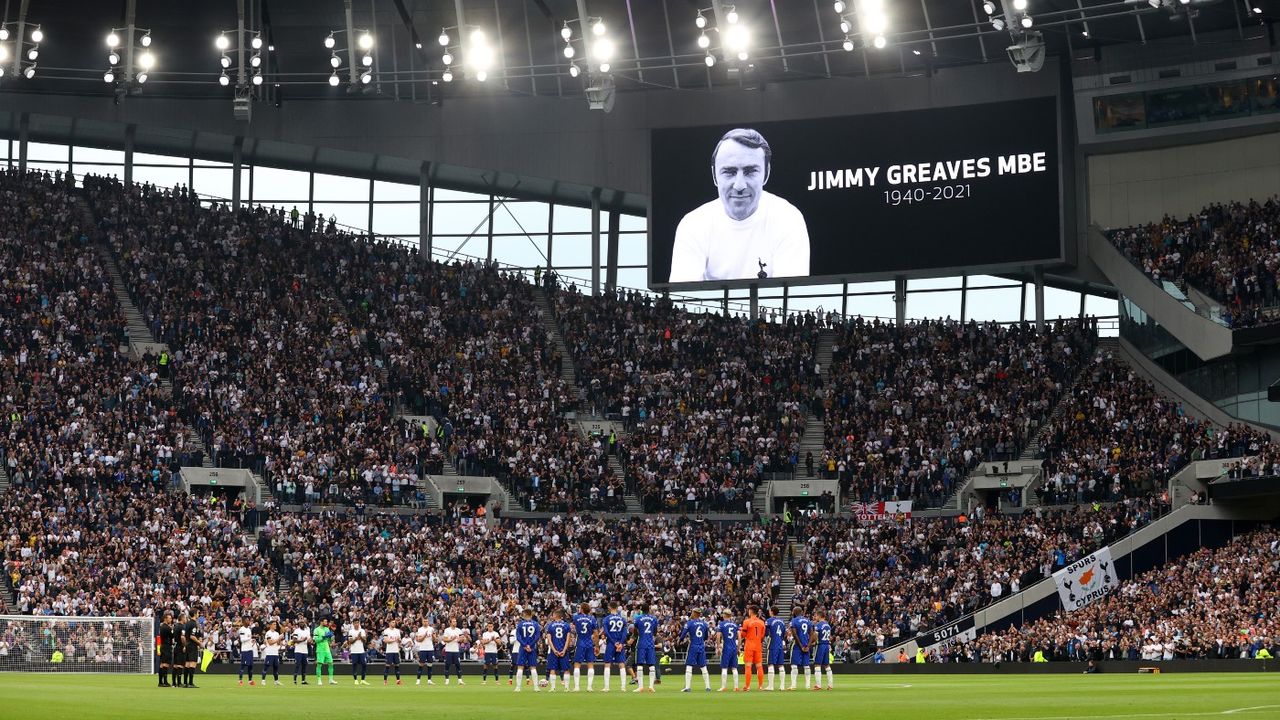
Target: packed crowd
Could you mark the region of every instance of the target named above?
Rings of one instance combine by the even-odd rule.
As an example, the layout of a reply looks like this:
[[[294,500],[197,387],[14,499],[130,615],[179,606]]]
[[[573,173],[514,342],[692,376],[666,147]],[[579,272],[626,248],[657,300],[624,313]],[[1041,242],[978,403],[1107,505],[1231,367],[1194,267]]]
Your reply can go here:
[[[794,606],[824,607],[837,636],[846,638],[866,654],[915,636],[918,631],[940,626],[1018,591],[1102,546],[1145,525],[1168,510],[1166,505],[1154,500],[1128,500],[1109,507],[1081,506],[1064,511],[1038,510],[1016,515],[925,519],[867,524],[852,520],[829,519],[809,522],[799,531],[807,551],[796,567]]]
[[[762,472],[794,470],[807,414],[822,375],[814,360],[819,326],[814,316],[773,323],[682,311],[667,300],[633,292],[619,292],[595,298],[581,294],[574,285],[561,290],[553,281],[547,287],[554,295],[557,320],[574,359],[576,372],[590,402],[604,414],[621,419],[629,433],[621,452],[637,493],[646,512],[678,509],[747,512]]]
[[[18,486],[70,479],[121,477],[145,474],[167,481],[178,463],[198,459],[182,434],[174,410],[152,367],[130,361],[120,348],[126,337],[111,285],[89,240],[87,220],[71,193],[69,178],[32,172],[24,176],[12,170],[0,174],[0,348],[0,456],[11,482]]]
[[[225,500],[168,493],[166,484],[134,477],[127,485],[114,482],[71,482],[10,489],[0,499],[0,531],[3,542],[4,570],[15,592],[18,613],[38,615],[153,615],[164,609],[198,609],[210,618],[232,617],[242,612],[271,612],[275,606],[274,572]]]
[[[1045,482],[1037,489],[1043,504],[1112,501],[1125,497],[1140,497],[1163,491],[1169,477],[1193,460],[1255,456],[1271,449],[1269,435],[1243,425],[1233,425],[1223,429],[1187,414],[1183,406],[1160,395],[1151,383],[1138,376],[1130,366],[1113,357],[1099,355],[1072,387],[1062,413],[1050,423],[1041,439]]]
[[[952,494],[958,482],[981,461],[1016,459],[1091,354],[1093,331],[1078,322],[1060,322],[1041,334],[1028,325],[1000,326],[940,321],[917,323],[903,327],[859,320],[842,326],[837,333],[825,405],[826,450],[820,465],[839,476],[844,496],[854,501],[913,500],[922,505],[940,505]]]
[[[1277,318],[1277,269],[1280,265],[1280,250],[1275,242],[1280,227],[1280,205],[1274,197],[1262,202],[1214,204],[1183,220],[1167,217],[1156,223],[1110,231],[1110,241],[1156,282],[1186,283],[1225,304],[1223,318],[1230,327],[1245,327],[1274,322]]]
[[[1145,660],[1149,661],[1194,658],[1256,658],[1264,648],[1274,658],[1280,651],[1280,624],[1275,613],[1280,601],[1280,534],[1273,529],[1262,529],[1241,536],[1220,549],[1203,548],[1188,556],[1125,582],[1109,596],[1079,610],[1050,617],[1000,633],[979,636],[975,644],[984,659],[994,662],[1031,659],[1038,650],[1049,661]]]
[[[262,538],[263,546],[291,582],[291,593],[281,601],[285,618],[300,613],[362,618],[367,628],[430,617],[438,624],[453,616],[469,628],[495,621],[510,624],[524,607],[532,607],[542,618],[550,608],[586,603],[599,610],[616,601],[633,608],[654,604],[665,618],[695,608],[740,608],[749,602],[769,606],[779,590],[778,566],[785,540],[780,526],[720,525],[663,517],[630,520],[624,525],[576,515],[558,516],[546,522],[505,520],[501,524],[455,523],[419,516],[343,514],[315,515],[279,514],[267,522]]]

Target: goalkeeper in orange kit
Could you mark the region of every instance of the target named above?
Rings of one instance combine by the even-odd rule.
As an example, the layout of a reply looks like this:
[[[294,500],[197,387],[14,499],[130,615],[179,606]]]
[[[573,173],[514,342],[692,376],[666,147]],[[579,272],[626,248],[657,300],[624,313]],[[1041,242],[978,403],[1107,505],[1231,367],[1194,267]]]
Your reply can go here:
[[[748,616],[741,625],[740,633],[743,640],[744,654],[743,654],[746,676],[744,691],[749,691],[751,682],[753,664],[757,674],[757,685],[759,689],[763,687],[764,676],[762,660],[762,642],[766,633],[765,622],[759,617],[758,610],[754,605],[747,608]]]

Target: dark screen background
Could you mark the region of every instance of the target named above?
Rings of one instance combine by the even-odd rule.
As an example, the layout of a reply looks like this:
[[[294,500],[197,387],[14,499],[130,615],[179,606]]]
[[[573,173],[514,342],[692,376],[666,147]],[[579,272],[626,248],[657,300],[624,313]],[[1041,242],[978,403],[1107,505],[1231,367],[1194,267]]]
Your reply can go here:
[[[657,286],[667,283],[676,227],[685,214],[717,196],[711,173],[711,153],[720,137],[735,126],[760,130],[773,150],[772,173],[764,189],[792,202],[805,217],[811,242],[811,277],[829,277],[1052,260],[1061,258],[1059,141],[1056,97],[1048,97],[982,105],[832,118],[652,130],[651,139],[650,283]],[[990,157],[992,174],[985,178],[890,185],[885,176],[890,165]],[[880,166],[875,186],[808,192],[811,171]],[[883,192],[968,183],[973,197],[892,206],[886,203]],[[998,176],[998,156],[1046,151],[1047,172]]]

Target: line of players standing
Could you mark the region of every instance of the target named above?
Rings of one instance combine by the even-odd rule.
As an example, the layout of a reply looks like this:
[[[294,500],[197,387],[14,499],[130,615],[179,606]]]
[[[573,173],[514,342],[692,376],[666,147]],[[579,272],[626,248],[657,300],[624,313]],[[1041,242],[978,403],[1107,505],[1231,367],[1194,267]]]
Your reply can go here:
[[[594,691],[596,648],[601,645],[605,693],[610,690],[611,670],[618,669],[620,690],[625,689],[626,668],[630,665],[638,685],[634,692],[654,692],[658,672],[657,640],[660,624],[652,607],[629,620],[615,603],[607,616],[598,620],[585,602],[571,618],[557,608],[544,628],[527,609],[511,633],[511,657],[516,689],[519,693],[527,670],[537,692],[539,650],[544,646],[550,692],[559,680],[568,692],[571,669],[574,693],[580,690],[585,668],[588,692]],[[714,629],[695,609],[682,627],[676,643],[687,642],[684,692],[690,692],[694,669],[701,670],[705,692],[711,690],[707,664],[707,643],[717,645],[721,655],[721,690],[750,690],[753,669],[760,689],[773,691],[776,674],[782,690],[796,690],[799,671],[804,670],[804,687],[810,687],[811,673],[816,667],[815,691],[822,689],[822,674],[825,669],[828,690],[834,686],[831,662],[832,629],[820,611],[813,620],[795,614],[789,623],[776,616],[763,620],[753,606],[741,625],[726,610]],[[449,684],[451,670],[461,686],[461,647],[473,639],[453,618],[439,636],[426,619],[408,637],[399,627],[388,627],[374,640],[357,619],[344,626],[342,646],[349,652],[353,683],[367,685],[368,649],[378,647],[384,655],[384,685],[394,671],[397,685],[402,684],[400,662],[408,647],[417,650],[417,684],[421,684],[424,669],[432,686],[436,640],[443,645],[445,684]],[[278,686],[281,659],[287,646],[292,643],[295,663],[293,682],[307,685],[308,659],[314,654],[317,686],[323,686],[326,668],[329,684],[335,685],[332,646],[337,636],[336,621],[330,618],[309,629],[305,617],[280,629],[273,620],[259,638],[246,617],[235,633],[240,656],[240,685],[247,673],[252,686],[256,656],[262,655],[261,682],[265,686],[268,672]],[[193,676],[206,640],[199,625],[184,612],[177,623],[167,611],[160,627],[161,686],[168,686],[166,671],[173,677],[173,687],[194,687]],[[491,625],[479,636],[484,683],[491,671],[497,683],[498,645],[502,636]],[[746,665],[746,685],[740,688],[738,681],[740,665]],[[790,688],[786,687],[785,669],[792,671]],[[767,664],[762,660],[767,640]],[[726,684],[731,671],[732,687]],[[768,686],[763,682],[768,668]]]

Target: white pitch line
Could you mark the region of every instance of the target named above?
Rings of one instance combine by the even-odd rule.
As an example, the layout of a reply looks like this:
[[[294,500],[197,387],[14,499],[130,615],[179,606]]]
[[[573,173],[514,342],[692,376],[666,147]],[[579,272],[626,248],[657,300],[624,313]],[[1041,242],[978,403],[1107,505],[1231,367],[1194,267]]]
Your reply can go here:
[[[1175,718],[1218,716],[1224,715],[1245,714],[1261,710],[1280,708],[1280,705],[1264,705],[1217,711],[1189,712],[1173,711],[1158,713],[1137,713],[1094,715],[1031,716],[1017,717],[985,718],[972,718],[968,720],[1112,720],[1122,718]]]

